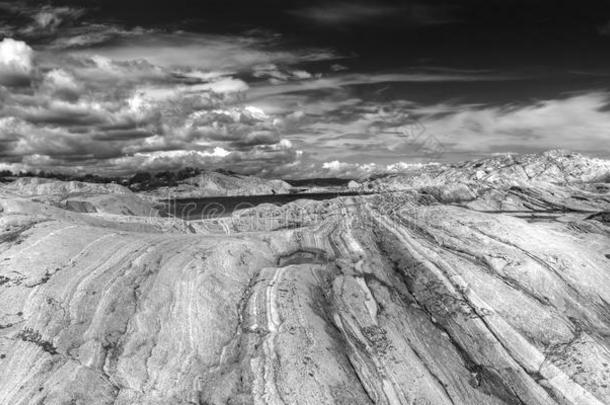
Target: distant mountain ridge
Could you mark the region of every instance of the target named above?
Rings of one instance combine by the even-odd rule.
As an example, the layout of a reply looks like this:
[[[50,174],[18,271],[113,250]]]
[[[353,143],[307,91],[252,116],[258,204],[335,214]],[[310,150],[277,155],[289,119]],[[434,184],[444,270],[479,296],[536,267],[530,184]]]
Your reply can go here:
[[[292,186],[283,180],[268,180],[253,176],[249,176],[233,174],[227,174],[216,172],[204,172],[197,175],[176,181],[173,185],[155,187],[154,189],[145,191],[148,195],[161,198],[189,198],[219,196],[241,196],[256,195],[279,194],[287,194],[292,190]]]
[[[40,193],[48,193],[57,194],[67,187],[74,187],[73,193],[84,184],[91,191],[96,188],[93,184],[115,184],[117,192],[122,192],[120,186],[133,192],[174,192],[188,197],[197,196],[214,196],[286,193],[293,187],[284,181],[273,179],[269,180],[253,176],[244,175],[223,169],[207,170],[192,168],[186,168],[178,171],[169,171],[153,173],[139,172],[127,177],[110,177],[87,174],[82,176],[69,174],[42,172],[37,173],[31,172],[15,174],[7,171],[0,172],[0,183],[11,183],[18,187],[40,188],[42,191],[45,187],[50,189]],[[53,192],[51,184],[55,184],[59,189]]]
[[[507,187],[540,182],[551,184],[563,184],[583,182],[607,182],[610,177],[610,161],[589,157],[564,150],[552,150],[543,153],[519,155],[507,154],[477,160],[448,164],[431,164],[397,173],[375,175],[366,179],[319,178],[292,180],[268,179],[240,174],[226,170],[205,170],[193,168],[186,168],[179,171],[154,173],[140,172],[128,177],[105,177],[87,174],[83,176],[47,173],[24,173],[16,176],[11,173],[0,172],[0,180],[4,183],[9,183],[8,189],[16,187],[26,194],[54,194],[82,192],[123,194],[128,191],[141,193],[150,198],[190,198],[220,196],[237,196],[282,194],[294,192],[320,191],[326,188],[336,191],[358,188],[367,191],[402,190],[425,187]]]
[[[610,176],[610,160],[587,157],[581,154],[562,150],[552,150],[541,153],[519,155],[509,154],[482,159],[443,165],[429,165],[415,171],[387,175],[365,182],[371,187],[395,189],[401,189],[427,186],[461,184],[512,185],[535,182],[547,182],[555,184],[561,184],[577,182],[584,182],[607,181]]]

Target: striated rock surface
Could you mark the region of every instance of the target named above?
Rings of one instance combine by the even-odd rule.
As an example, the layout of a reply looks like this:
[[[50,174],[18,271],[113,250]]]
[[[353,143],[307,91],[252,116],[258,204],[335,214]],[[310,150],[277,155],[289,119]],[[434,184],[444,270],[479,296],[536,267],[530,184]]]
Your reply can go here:
[[[455,176],[466,179],[476,163],[438,172],[446,180],[435,182],[427,172],[422,179],[393,177],[375,180],[378,194],[321,201],[300,201],[280,207],[263,206],[214,220],[187,222],[178,219],[69,210],[47,199],[32,200],[28,193],[2,192],[0,206],[0,404],[574,404],[610,404],[610,190],[606,163],[563,153],[564,170],[514,184],[516,168],[487,173],[495,180],[448,181]],[[536,166],[536,156],[514,159],[517,165]],[[553,154],[537,155],[542,164]],[[504,157],[486,161],[490,166]],[[111,200],[121,193],[105,195]]]
[[[127,188],[117,184],[106,184],[88,183],[76,181],[64,181],[27,177],[17,179],[11,183],[0,185],[0,196],[13,203],[20,201],[25,202],[35,202],[77,212],[143,216],[154,216],[158,214],[152,203],[131,191]]]

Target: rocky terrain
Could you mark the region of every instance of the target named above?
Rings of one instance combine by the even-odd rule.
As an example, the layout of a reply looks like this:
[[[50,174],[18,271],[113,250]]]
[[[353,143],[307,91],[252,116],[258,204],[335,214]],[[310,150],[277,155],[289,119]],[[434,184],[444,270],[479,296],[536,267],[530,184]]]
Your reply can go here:
[[[363,191],[375,193],[320,201],[301,200],[278,207],[269,204],[236,212],[232,217],[197,221],[158,217],[149,198],[119,186],[26,179],[0,186],[0,404],[533,404],[610,404],[610,162],[559,151],[536,155],[503,156],[359,182]]]
[[[161,186],[148,191],[146,195],[154,197],[167,199],[172,198],[187,198],[200,197],[223,196],[263,195],[280,194],[285,194],[290,192],[292,186],[284,181],[280,180],[269,180],[263,179],[253,176],[246,176],[229,173],[222,173],[212,171],[208,172],[203,172],[197,175],[181,180],[177,181],[175,185]]]

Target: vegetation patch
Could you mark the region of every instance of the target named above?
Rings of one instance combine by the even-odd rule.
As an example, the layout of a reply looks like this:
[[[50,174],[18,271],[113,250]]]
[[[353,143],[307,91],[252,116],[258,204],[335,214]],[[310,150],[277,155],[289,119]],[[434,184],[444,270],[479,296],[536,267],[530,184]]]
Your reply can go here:
[[[16,336],[21,340],[35,344],[42,348],[44,351],[52,355],[58,354],[56,347],[50,342],[44,339],[41,334],[37,331],[31,328],[25,328]]]

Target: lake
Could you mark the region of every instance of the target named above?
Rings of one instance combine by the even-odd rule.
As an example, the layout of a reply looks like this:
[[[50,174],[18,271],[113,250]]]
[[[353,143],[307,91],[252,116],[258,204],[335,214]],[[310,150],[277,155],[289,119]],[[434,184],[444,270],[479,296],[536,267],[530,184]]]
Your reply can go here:
[[[161,215],[167,217],[178,217],[187,220],[196,220],[201,219],[227,217],[232,215],[236,211],[243,209],[251,208],[265,203],[280,206],[300,199],[321,200],[326,200],[344,196],[360,195],[363,193],[355,192],[324,192],[320,193],[279,194],[271,195],[237,196],[224,196],[197,198],[180,198],[161,201],[163,205],[160,210]]]

